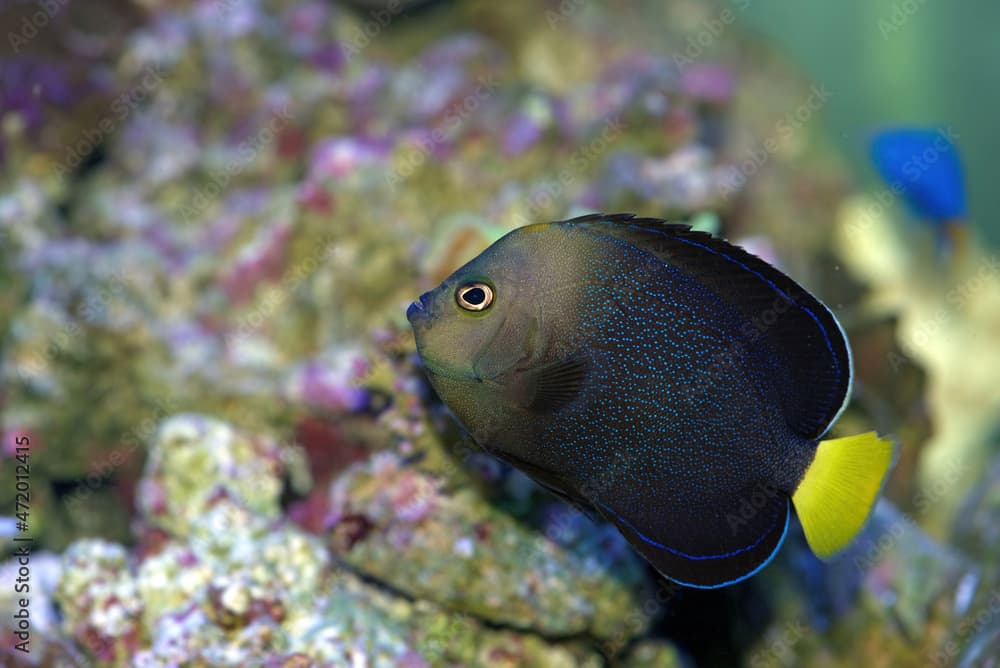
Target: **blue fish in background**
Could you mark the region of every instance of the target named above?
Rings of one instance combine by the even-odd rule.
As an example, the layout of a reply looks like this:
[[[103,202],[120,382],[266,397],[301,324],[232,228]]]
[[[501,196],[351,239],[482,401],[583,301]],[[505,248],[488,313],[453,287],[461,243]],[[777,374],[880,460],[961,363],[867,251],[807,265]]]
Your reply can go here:
[[[871,160],[882,178],[903,200],[914,216],[934,224],[938,237],[939,248],[954,250],[964,242],[967,207],[963,169],[958,149],[947,131],[933,128],[891,128],[876,134],[871,143]]]

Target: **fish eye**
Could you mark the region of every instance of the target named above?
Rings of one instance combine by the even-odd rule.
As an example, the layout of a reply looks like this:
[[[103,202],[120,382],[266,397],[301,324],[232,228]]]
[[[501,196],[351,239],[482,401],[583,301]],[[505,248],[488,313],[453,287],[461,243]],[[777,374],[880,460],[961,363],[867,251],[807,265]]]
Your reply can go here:
[[[455,294],[455,298],[458,305],[465,310],[475,312],[483,311],[490,307],[494,300],[494,290],[488,285],[481,282],[472,282],[463,285],[458,288]]]

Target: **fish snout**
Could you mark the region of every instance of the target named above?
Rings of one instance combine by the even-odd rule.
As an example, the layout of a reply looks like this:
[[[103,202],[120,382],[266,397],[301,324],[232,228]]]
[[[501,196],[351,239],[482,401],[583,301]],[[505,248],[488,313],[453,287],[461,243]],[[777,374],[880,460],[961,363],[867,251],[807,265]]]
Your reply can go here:
[[[429,299],[430,293],[425,293],[420,296],[418,300],[411,303],[407,310],[406,314],[408,321],[412,324],[418,319],[426,316],[429,312]]]

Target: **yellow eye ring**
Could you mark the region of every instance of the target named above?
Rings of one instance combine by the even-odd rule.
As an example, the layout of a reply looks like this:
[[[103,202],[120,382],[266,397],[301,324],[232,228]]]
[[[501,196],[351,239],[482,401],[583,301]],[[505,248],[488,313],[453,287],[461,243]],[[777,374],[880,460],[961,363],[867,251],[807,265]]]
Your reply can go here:
[[[490,307],[494,301],[495,295],[491,286],[481,282],[473,282],[460,286],[456,291],[455,296],[456,302],[460,308],[468,311],[477,312],[483,311]]]

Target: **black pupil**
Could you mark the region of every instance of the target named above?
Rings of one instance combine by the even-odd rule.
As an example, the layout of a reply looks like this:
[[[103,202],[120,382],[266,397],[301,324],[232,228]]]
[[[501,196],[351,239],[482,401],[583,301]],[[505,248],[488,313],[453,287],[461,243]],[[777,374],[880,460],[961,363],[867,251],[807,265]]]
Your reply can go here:
[[[464,293],[463,297],[466,302],[474,306],[478,306],[484,303],[486,299],[486,291],[479,287],[470,289]]]

